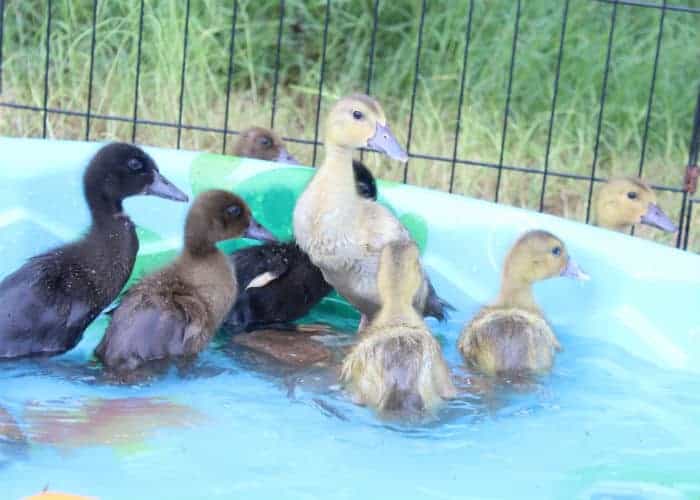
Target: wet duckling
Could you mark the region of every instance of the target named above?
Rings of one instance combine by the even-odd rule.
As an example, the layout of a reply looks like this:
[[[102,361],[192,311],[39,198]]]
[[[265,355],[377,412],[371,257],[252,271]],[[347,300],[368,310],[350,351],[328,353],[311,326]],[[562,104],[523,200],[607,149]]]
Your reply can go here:
[[[253,158],[275,162],[297,164],[298,162],[287,150],[283,140],[272,130],[259,127],[252,127],[241,132],[237,141],[234,147],[234,156]]]
[[[388,127],[384,112],[377,101],[365,95],[356,94],[339,100],[330,111],[325,126],[325,159],[296,204],[293,221],[295,236],[300,247],[322,271],[325,279],[362,313],[361,329],[376,314],[380,305],[376,280],[379,257],[382,248],[392,242],[412,242],[409,232],[386,207],[360,197],[354,187],[352,165],[353,149],[368,147],[384,153],[395,159],[406,162],[408,157]],[[447,305],[436,296],[425,274],[415,298],[416,309],[426,316],[445,317]]]
[[[95,352],[96,357],[113,373],[127,375],[141,366],[175,358],[182,360],[192,359],[206,346],[225,317],[236,297],[238,289],[234,272],[226,255],[219,251],[215,245],[219,241],[244,236],[265,241],[274,240],[274,236],[254,219],[246,203],[236,195],[223,190],[209,190],[198,196],[188,214],[185,226],[184,250],[173,263],[144,278],[128,291],[112,314],[112,320]]]
[[[178,201],[187,201],[187,196],[162,176],[152,158],[136,146],[122,143],[112,143],[101,148],[89,163],[83,178],[84,193],[92,219],[91,227],[83,238],[34,257],[0,283],[0,358],[15,358],[28,356],[61,354],[75,347],[81,339],[85,329],[118,295],[132,271],[138,249],[138,241],[133,223],[123,211],[122,201],[129,196],[148,194]]]
[[[418,250],[413,242],[391,242],[382,250],[379,265],[377,285],[381,302],[381,307],[366,329],[360,332],[361,339],[344,360],[340,378],[357,403],[370,406],[382,414],[413,415],[432,412],[446,399],[454,397],[456,392],[439,345],[414,307],[416,295],[423,285],[424,277],[420,264]]]
[[[226,326],[234,331],[245,330],[249,331],[267,325],[288,323],[304,316],[323,298],[333,289],[325,280],[321,272],[295,242],[273,243],[244,248],[229,256],[236,271],[236,278],[240,288],[240,292],[236,301],[226,320]],[[376,200],[377,195],[376,181],[367,167],[359,161],[353,161],[357,193],[368,199]]]
[[[535,301],[532,286],[535,282],[559,276],[569,277],[581,280],[589,278],[570,257],[563,242],[551,233],[535,229],[526,233],[516,242],[505,260],[500,293],[494,304],[483,308],[463,330],[458,341],[458,348],[469,364],[488,375],[523,375],[543,373],[552,368],[555,352],[562,348]]]
[[[657,204],[655,192],[644,182],[640,179],[631,177],[624,177],[611,179],[601,187],[596,200],[595,209],[596,217],[595,222],[598,226],[626,233],[634,225],[639,223],[649,225],[667,232],[675,232],[678,228]]]

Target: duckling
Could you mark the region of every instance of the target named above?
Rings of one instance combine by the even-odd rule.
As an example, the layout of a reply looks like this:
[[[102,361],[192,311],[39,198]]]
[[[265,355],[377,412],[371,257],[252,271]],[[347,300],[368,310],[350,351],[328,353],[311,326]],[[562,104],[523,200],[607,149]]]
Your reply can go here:
[[[595,205],[596,218],[595,222],[598,226],[626,233],[635,224],[639,223],[649,225],[667,232],[677,232],[677,227],[657,204],[655,192],[644,182],[640,179],[631,177],[613,178],[601,187]]]
[[[307,255],[293,242],[273,243],[244,248],[229,256],[236,270],[236,278],[241,290],[235,303],[225,321],[227,328],[234,330],[252,330],[264,325],[286,324],[303,316],[333,289],[325,280],[321,272],[311,261]],[[377,200],[377,191],[375,179],[367,167],[359,161],[353,161],[357,193],[368,199]]]
[[[101,148],[91,160],[85,172],[83,180],[84,194],[92,219],[91,227],[83,238],[34,257],[0,283],[0,358],[16,358],[29,356],[61,354],[75,347],[81,339],[85,329],[118,295],[131,273],[138,249],[138,241],[134,224],[123,211],[122,202],[127,197],[142,194],[149,194],[177,201],[187,201],[188,197],[160,174],[152,158],[136,146],[122,143],[112,143]]]
[[[365,330],[360,331],[361,339],[344,360],[341,372],[341,380],[357,403],[370,406],[382,414],[413,415],[432,412],[446,399],[454,397],[456,392],[438,342],[432,335],[421,316],[414,307],[416,295],[424,284],[424,276],[420,265],[418,248],[413,242],[400,241],[388,243],[381,252],[377,280],[377,286],[381,303],[380,308]]]
[[[489,375],[523,375],[544,373],[551,369],[556,351],[562,348],[535,301],[531,286],[538,281],[560,276],[584,280],[588,278],[569,255],[563,242],[551,233],[539,230],[534,230],[526,233],[516,242],[505,260],[500,293],[494,304],[483,308],[463,330],[458,341],[458,348],[469,364]]]
[[[388,127],[384,112],[377,101],[365,95],[357,94],[339,100],[330,111],[325,126],[326,157],[296,204],[293,220],[294,232],[299,246],[322,271],[325,279],[362,313],[360,330],[380,308],[376,279],[379,256],[382,248],[392,242],[412,242],[409,232],[386,207],[359,197],[352,183],[352,154],[354,149],[365,146],[382,152],[397,160],[406,162],[408,157]],[[447,304],[437,297],[424,273],[419,290],[415,297],[416,308],[425,316],[445,317]]]
[[[126,375],[144,365],[173,358],[183,360],[192,359],[206,346],[225,317],[236,297],[238,291],[234,272],[226,255],[219,251],[215,245],[218,241],[242,236],[267,241],[274,240],[274,236],[254,219],[246,203],[236,195],[223,190],[209,190],[198,196],[188,214],[185,226],[184,249],[175,261],[143,279],[128,291],[112,314],[112,320],[95,352],[96,356],[110,372]]]
[[[251,127],[241,132],[234,148],[234,156],[253,158],[269,161],[284,163],[298,164],[298,162],[287,150],[283,140],[274,132],[271,130],[260,127]]]

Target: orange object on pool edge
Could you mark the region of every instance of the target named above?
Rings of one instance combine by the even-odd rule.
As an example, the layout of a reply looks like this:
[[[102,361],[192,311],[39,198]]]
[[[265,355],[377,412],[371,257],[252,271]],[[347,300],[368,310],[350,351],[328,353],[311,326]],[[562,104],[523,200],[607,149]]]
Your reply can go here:
[[[40,493],[29,497],[26,497],[22,500],[97,500],[97,497],[88,497],[84,496],[65,493],[57,492],[44,491]]]

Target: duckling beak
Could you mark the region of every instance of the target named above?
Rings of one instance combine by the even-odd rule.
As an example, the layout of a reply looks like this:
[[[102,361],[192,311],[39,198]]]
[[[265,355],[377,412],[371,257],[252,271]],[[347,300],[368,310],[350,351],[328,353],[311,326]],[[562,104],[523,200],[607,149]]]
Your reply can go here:
[[[590,280],[590,276],[584,272],[572,258],[569,258],[565,267],[561,272],[559,276],[567,277],[579,280],[584,281]]]
[[[299,165],[300,163],[295,157],[288,152],[286,148],[281,148],[278,156],[276,162],[283,163],[295,165]]]
[[[273,243],[278,241],[276,237],[267,229],[263,226],[255,219],[251,216],[250,222],[248,228],[244,231],[243,236],[247,238],[254,239],[265,242],[269,242]]]
[[[659,206],[653,203],[650,203],[647,211],[641,218],[641,223],[646,224],[667,232],[676,232],[677,228],[670,218],[665,214]]]
[[[153,170],[154,178],[152,182],[144,188],[143,194],[152,195],[171,200],[186,202],[189,200],[188,196],[179,189],[165,177],[160,174],[157,170]]]
[[[383,153],[394,159],[404,163],[408,161],[408,155],[402,147],[388,126],[377,123],[374,135],[367,141],[367,147],[369,148]]]

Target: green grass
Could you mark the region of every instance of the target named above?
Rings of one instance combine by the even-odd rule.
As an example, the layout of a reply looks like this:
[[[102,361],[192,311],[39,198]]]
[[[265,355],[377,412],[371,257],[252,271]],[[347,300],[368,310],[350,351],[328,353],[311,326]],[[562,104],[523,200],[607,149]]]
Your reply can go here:
[[[549,165],[550,171],[589,176],[593,160],[600,98],[612,6],[589,0],[571,0]],[[619,6],[597,164],[597,175],[634,174],[638,171],[660,15],[660,10]],[[653,184],[680,186],[685,166],[694,104],[700,83],[700,15],[670,12],[666,14],[643,176]],[[508,129],[503,158],[504,164],[543,168],[564,1],[523,0]],[[498,163],[516,6],[514,0],[475,0],[458,154],[458,158]],[[410,152],[452,157],[468,5],[467,1],[430,0],[425,22]],[[313,139],[321,59],[325,1],[287,0],[284,27],[275,128],[286,136]],[[280,3],[263,0],[240,0],[228,128],[237,129],[254,124],[269,125]],[[224,123],[232,7],[227,0],[192,1],[183,119],[186,124],[222,127]],[[177,0],[146,0],[138,117],[176,123],[178,116],[185,2]],[[407,139],[421,1],[380,1],[375,64],[370,90],[382,103],[399,138]],[[139,0],[100,0],[98,11],[92,113],[132,116],[139,13]],[[92,13],[90,0],[54,0],[48,106],[84,112],[87,103]],[[2,100],[42,106],[46,0],[6,2]],[[366,88],[373,2],[369,0],[334,0],[331,7],[321,116],[335,97]],[[588,182],[549,177],[544,211],[580,220],[585,218]],[[501,202],[538,209],[542,176],[504,170],[500,194]],[[456,169],[454,192],[493,200],[497,170],[459,164]],[[412,183],[444,190],[449,189],[450,163],[412,159],[407,180]],[[0,135],[33,136],[42,134],[41,114],[0,108]],[[51,137],[84,139],[85,119],[50,114],[47,131]],[[220,152],[223,144],[220,134],[183,130],[182,147]],[[131,124],[93,119],[91,139],[131,139]],[[165,146],[176,145],[175,129],[141,125],[137,129],[137,142]],[[381,178],[402,180],[403,168],[373,154],[368,161]],[[680,210],[681,195],[660,193],[660,203],[675,217]],[[312,147],[292,143],[293,153],[310,164]],[[668,243],[674,239],[643,228],[639,234]],[[700,250],[700,227],[696,229],[690,248]],[[700,0],[669,1],[700,8]]]

